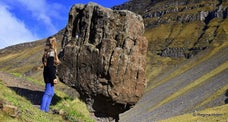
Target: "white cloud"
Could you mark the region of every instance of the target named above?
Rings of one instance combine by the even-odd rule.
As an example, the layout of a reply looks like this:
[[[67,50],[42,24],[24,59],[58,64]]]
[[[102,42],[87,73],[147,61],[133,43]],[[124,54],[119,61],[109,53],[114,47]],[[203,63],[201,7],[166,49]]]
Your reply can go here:
[[[61,22],[66,21],[66,17],[63,17],[63,12],[68,11],[62,4],[51,2],[47,0],[39,0],[35,1],[31,0],[16,0],[12,1],[6,0],[1,0],[0,3],[0,18],[1,16],[0,23],[0,49],[7,46],[28,41],[31,41],[39,39],[44,38],[53,34],[54,34],[64,27],[61,26],[63,26]],[[19,16],[18,12],[20,12]]]
[[[32,41],[37,39],[39,38],[28,30],[23,22],[16,18],[13,14],[9,12],[9,7],[6,5],[2,3],[0,3],[0,17],[1,15],[0,24],[0,49],[4,47],[16,44],[21,43],[28,41]]]
[[[44,23],[46,28],[45,28],[48,32],[53,34],[60,30],[54,25],[53,21],[56,19],[60,19],[61,18],[61,14],[60,16],[59,12],[63,6],[59,4],[53,3],[47,3],[47,0],[38,0],[34,2],[35,1],[29,0],[18,0],[27,10],[32,12],[32,16],[38,20],[39,21]]]

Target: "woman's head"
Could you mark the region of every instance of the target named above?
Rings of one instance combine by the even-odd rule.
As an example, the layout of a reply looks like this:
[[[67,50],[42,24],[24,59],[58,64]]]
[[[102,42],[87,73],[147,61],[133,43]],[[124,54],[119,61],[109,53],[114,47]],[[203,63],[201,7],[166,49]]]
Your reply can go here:
[[[49,36],[46,42],[46,46],[47,46],[52,49],[56,49],[57,47],[57,45],[56,38],[53,36],[50,37]]]
[[[44,50],[44,54],[42,60],[45,67],[47,64],[47,59],[50,54],[51,51],[54,51],[54,59],[55,65],[61,64],[60,63],[60,62],[57,55],[57,45],[56,38],[53,36],[49,37],[48,37],[46,41],[46,44]]]

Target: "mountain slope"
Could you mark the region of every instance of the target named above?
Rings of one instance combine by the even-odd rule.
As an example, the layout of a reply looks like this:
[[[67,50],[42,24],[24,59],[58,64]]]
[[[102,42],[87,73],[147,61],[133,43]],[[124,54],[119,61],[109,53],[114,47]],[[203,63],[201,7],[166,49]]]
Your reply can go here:
[[[212,0],[208,1],[202,0],[197,0],[193,1],[189,0],[167,0],[163,1],[155,0],[151,1],[147,0],[141,1],[132,0],[122,5],[113,7],[116,9],[126,9],[131,10],[142,15],[146,26],[146,30],[145,35],[149,41],[148,54],[147,77],[149,81],[148,86],[143,97],[133,109],[121,115],[120,121],[132,121],[136,122],[145,121],[152,121],[159,120],[178,115],[216,106],[225,104],[227,101],[226,91],[228,86],[227,75],[227,56],[228,24],[227,14],[228,12],[228,1],[219,1]],[[146,4],[137,4],[141,2]]]
[[[5,48],[0,50],[0,69],[1,71],[12,72],[10,73],[14,72],[19,73],[25,76],[28,76],[34,78],[38,80],[43,80],[42,75],[42,71],[40,68],[40,67],[42,64],[41,59],[43,54],[43,50],[46,39],[42,39],[36,41],[19,44],[11,46]],[[60,30],[55,36],[57,39],[58,44],[59,48],[58,51],[60,51],[60,45],[63,35],[63,30]]]
[[[228,88],[228,54],[226,53],[228,50],[228,44],[227,42],[222,45],[213,49],[209,49],[190,60],[182,64],[176,68],[169,71],[161,75],[151,83],[149,85],[142,99],[138,102],[134,108],[127,112],[121,115],[121,121],[137,121],[135,122],[144,121],[152,121],[159,120],[178,115],[186,113],[193,112],[196,110],[201,110],[213,106],[217,106],[225,104],[227,97],[225,93]]]
[[[131,10],[142,15],[143,16],[146,29],[145,35],[149,41],[148,54],[148,71],[147,71],[149,79],[152,79],[166,68],[170,68],[183,61],[194,56],[199,52],[213,45],[212,43],[223,43],[227,38],[227,23],[228,3],[227,1],[213,0],[205,1],[207,0],[167,0],[163,1],[159,0],[144,0],[142,1],[132,0],[122,5],[113,7],[115,9],[124,9]]]

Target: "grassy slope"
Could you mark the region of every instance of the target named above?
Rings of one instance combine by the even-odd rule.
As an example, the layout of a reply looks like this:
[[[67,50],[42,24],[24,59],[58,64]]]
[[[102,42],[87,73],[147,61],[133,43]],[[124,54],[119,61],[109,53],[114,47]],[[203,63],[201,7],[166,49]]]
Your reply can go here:
[[[162,73],[166,68],[170,68],[175,67],[175,65],[185,61],[185,59],[173,59],[167,57],[165,58],[155,55],[167,47],[172,48],[184,47],[189,49],[193,47],[205,47],[210,45],[206,40],[213,40],[218,42],[226,40],[222,37],[227,34],[220,32],[216,29],[221,26],[226,27],[228,26],[224,24],[221,24],[223,20],[218,19],[214,19],[207,25],[200,21],[196,21],[185,23],[173,21],[150,28],[147,28],[145,35],[149,41],[148,56],[147,76],[150,82],[158,75]],[[203,11],[215,9],[215,5],[217,4],[217,1],[209,0],[211,1],[202,0],[197,4],[188,4],[186,8],[195,8],[193,9],[186,9],[185,11],[186,5],[181,5],[175,6],[169,5],[167,2],[172,0],[168,0],[166,1],[162,1],[156,4],[151,7],[147,7],[145,11],[148,11],[142,15],[147,13],[166,10],[172,10],[177,8],[182,12],[171,12],[160,17],[148,18],[144,19],[146,26],[148,23],[152,23],[159,20],[163,21],[165,20],[167,21],[172,18],[177,16],[181,17],[182,16],[193,16],[201,11]],[[227,1],[223,1],[223,6],[227,6]],[[221,39],[217,39],[220,37],[216,35],[220,35]],[[165,7],[164,8],[164,4],[168,4]],[[222,31],[221,27],[219,31]],[[184,9],[184,11],[180,10]],[[146,8],[141,8],[144,9]]]
[[[175,65],[180,63],[184,61],[187,59],[179,58],[178,59],[166,57],[161,57],[157,55],[156,54],[166,47],[182,47],[189,48],[193,47],[195,43],[196,43],[198,39],[200,42],[195,45],[195,47],[212,46],[214,46],[204,42],[207,40],[212,40],[214,41],[214,45],[223,43],[227,38],[228,30],[227,32],[228,24],[228,19],[223,20],[219,19],[214,19],[207,25],[207,29],[204,31],[206,32],[202,31],[205,25],[201,22],[194,22],[182,24],[180,23],[167,24],[163,24],[154,28],[150,29],[146,31],[145,35],[149,41],[148,56],[147,63],[148,61],[147,70],[147,75],[150,80],[148,81],[150,82],[159,74],[163,72],[166,68],[174,67]],[[166,42],[169,40],[175,40],[175,41],[168,43]],[[199,39],[201,33],[203,33],[203,36]]]
[[[24,74],[30,71],[33,71],[33,73],[37,73],[41,74],[41,70],[37,70],[37,67],[41,65],[41,59],[43,51],[43,40],[36,42],[31,42],[34,44],[30,47],[31,46],[26,46],[18,49],[14,47],[4,49],[7,51],[2,50],[4,51],[4,52],[0,54],[0,65],[1,71],[12,72],[16,72],[22,74]],[[40,78],[36,77],[40,80],[42,79]]]
[[[61,116],[59,116],[48,114],[42,112],[37,108],[33,107],[31,103],[29,101],[22,97],[17,95],[14,91],[11,90],[7,87],[3,85],[2,80],[0,83],[0,88],[1,90],[0,95],[0,99],[5,101],[9,104],[16,106],[19,109],[20,113],[18,118],[12,118],[6,114],[1,111],[1,113],[0,120],[3,121],[11,122],[24,121],[32,121],[36,122],[40,121],[47,122],[53,120],[58,122],[63,121],[64,121]],[[32,108],[34,109],[31,109]],[[6,116],[3,116],[4,115]]]
[[[33,43],[25,46],[18,45],[20,46],[12,46],[0,51],[0,65],[0,70],[5,72],[12,73],[17,77],[23,77],[26,75],[26,79],[39,85],[43,85],[42,71],[43,70],[38,68],[41,64],[41,59],[43,52],[43,46],[44,40],[41,40]],[[93,121],[90,117],[89,113],[85,104],[78,99],[77,98],[73,99],[72,99],[67,95],[62,92],[70,92],[74,91],[72,90],[60,82],[56,87],[57,91],[56,92],[61,98],[63,100],[51,108],[63,111],[67,111],[65,117],[67,120],[72,121],[86,121],[90,122]],[[7,95],[3,95],[2,99],[4,99],[8,101],[14,105],[19,107],[23,111],[28,111],[32,113],[34,113],[35,117],[31,117],[33,114],[31,116],[26,113],[27,112],[22,113],[22,116],[16,120],[14,119],[10,119],[9,117],[5,117],[7,121],[23,121],[46,122],[54,120],[55,121],[66,121],[60,116],[49,114],[43,114],[40,110],[33,107],[31,103],[29,103],[26,99],[19,96],[14,93],[2,84],[1,86],[3,90],[1,90],[0,94],[6,94],[7,92]],[[5,120],[4,117],[5,119],[4,113],[0,113],[1,117],[0,120]],[[58,36],[57,35],[57,39],[59,40],[62,38]],[[11,98],[7,98],[6,96],[14,96]],[[26,104],[25,108],[21,107],[22,104],[22,107],[25,103]],[[71,96],[75,97],[75,93]],[[29,109],[34,108],[31,110]],[[55,118],[57,119],[52,119]]]
[[[60,111],[64,112],[64,115],[45,113],[39,110],[37,107],[33,106],[31,102],[25,98],[16,94],[16,92],[7,87],[3,84],[1,80],[0,81],[0,90],[1,88],[0,95],[0,100],[2,100],[6,103],[17,107],[19,111],[20,112],[18,117],[17,118],[13,118],[1,111],[0,112],[0,121],[14,122],[23,121],[44,122],[48,122],[52,121],[59,122],[71,122],[80,121],[87,122],[91,122],[95,121],[91,119],[89,111],[86,109],[86,105],[78,99],[72,99],[67,95],[58,90],[56,91],[56,95],[58,96],[60,100],[56,105],[52,105],[51,108],[53,110]]]

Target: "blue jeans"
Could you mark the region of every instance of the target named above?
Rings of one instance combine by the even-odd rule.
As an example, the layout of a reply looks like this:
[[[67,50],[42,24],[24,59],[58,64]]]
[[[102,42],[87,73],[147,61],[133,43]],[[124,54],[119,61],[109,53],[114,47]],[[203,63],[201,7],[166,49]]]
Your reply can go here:
[[[54,85],[51,85],[51,83],[46,83],[45,88],[45,89],[42,100],[40,108],[42,111],[47,112],[49,111],[49,107],[51,103],[52,98],[54,95]]]

